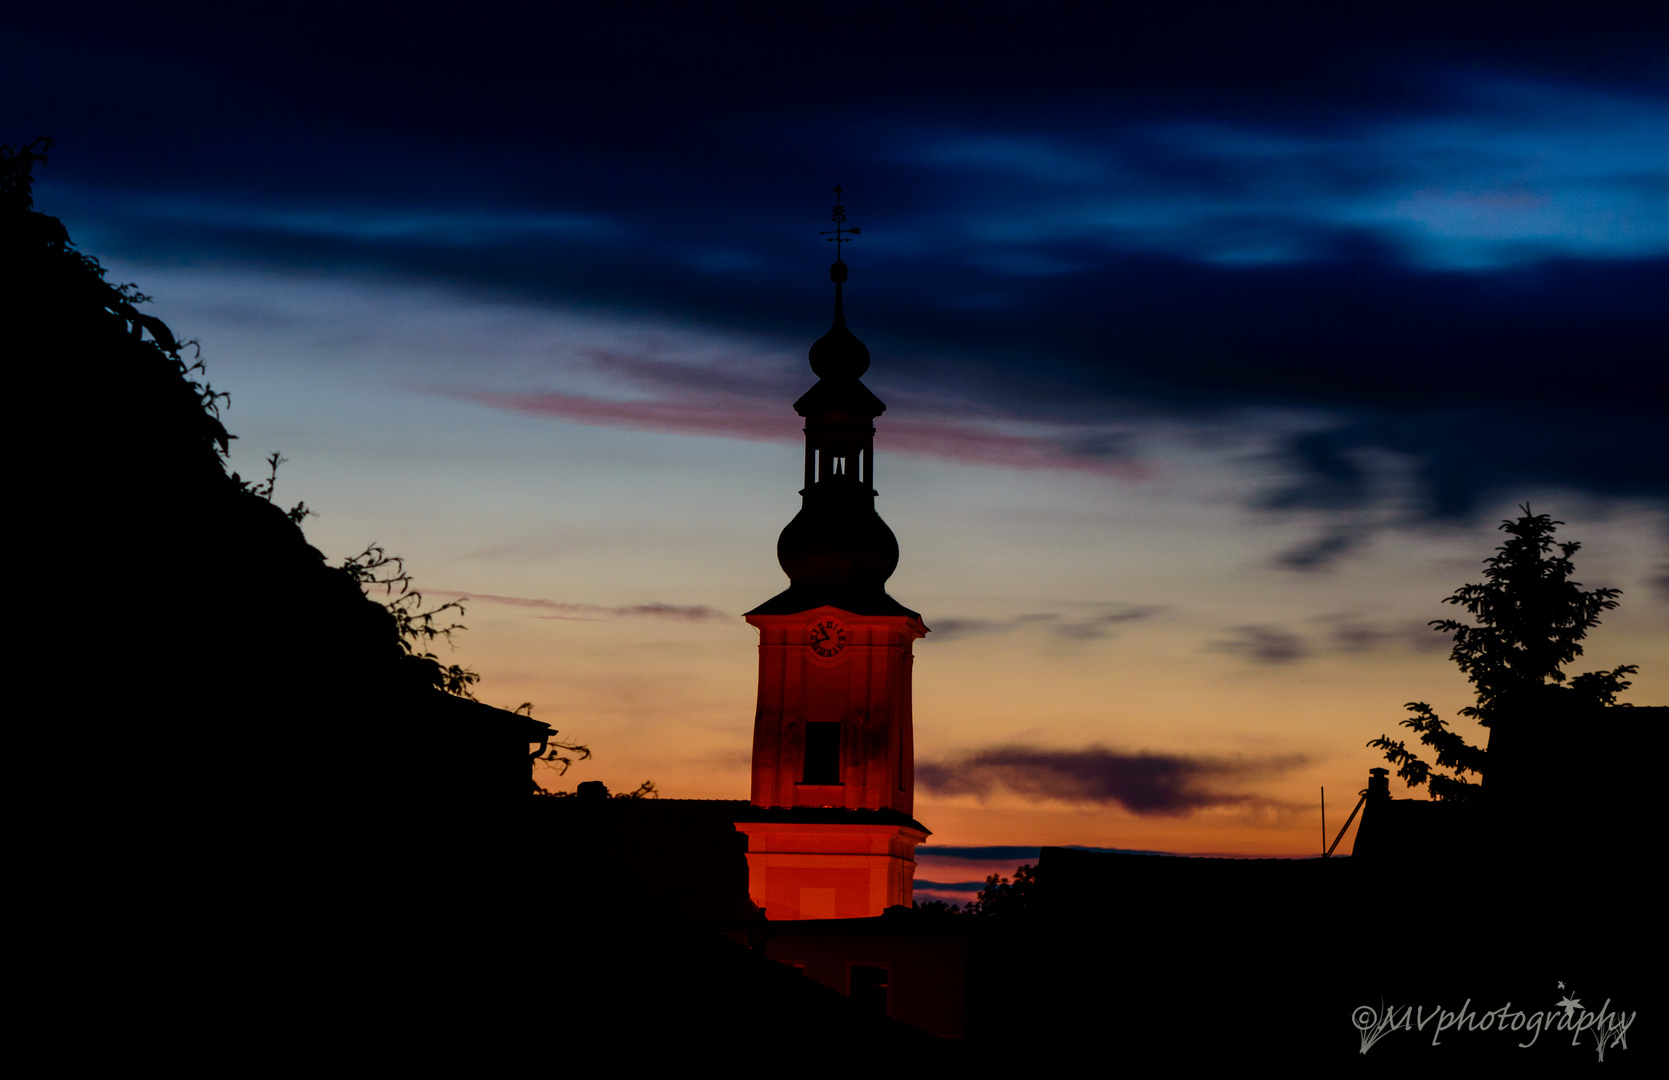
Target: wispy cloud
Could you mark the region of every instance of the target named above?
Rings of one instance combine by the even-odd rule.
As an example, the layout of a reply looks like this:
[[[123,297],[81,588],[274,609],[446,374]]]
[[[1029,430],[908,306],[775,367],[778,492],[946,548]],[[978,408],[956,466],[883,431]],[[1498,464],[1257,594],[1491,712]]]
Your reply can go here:
[[[1326,616],[1319,621],[1326,625],[1333,650],[1344,653],[1366,653],[1391,649],[1403,649],[1419,653],[1433,653],[1447,651],[1452,645],[1452,633],[1438,631],[1427,622],[1407,620],[1390,623],[1366,621],[1348,615]]]
[[[1280,627],[1263,624],[1236,626],[1229,631],[1229,637],[1213,641],[1206,646],[1206,651],[1239,654],[1257,663],[1276,665],[1289,663],[1308,657],[1313,652],[1304,639],[1292,632]]]
[[[1374,621],[1347,614],[1331,614],[1315,618],[1321,631],[1308,635],[1278,625],[1253,624],[1234,627],[1204,646],[1206,652],[1236,654],[1259,665],[1286,665],[1323,653],[1360,654],[1398,650],[1426,654],[1442,652],[1451,648],[1452,635],[1437,631],[1426,622],[1415,620]]]
[[[952,203],[942,209],[992,272],[1024,275],[1068,261],[1050,255],[1069,243],[1158,251],[1225,265],[1278,264],[1325,256],[1342,232],[1369,231],[1428,267],[1473,268],[1562,256],[1639,256],[1669,252],[1669,203],[1659,180],[1669,168],[1669,154],[1651,134],[1662,129],[1667,111],[1661,99],[1544,82],[1451,80],[1445,105],[1422,115],[1382,119],[1363,116],[1353,125],[1299,129],[1288,124],[1226,119],[1188,122],[1133,121],[1025,135],[924,124],[906,131],[893,155],[920,169],[1003,188],[1007,210],[998,220]]]
[[[977,861],[991,861],[1036,862],[1041,848],[1034,846],[999,845],[969,846],[959,846],[928,844],[917,848],[918,856]]]
[[[442,393],[491,407],[585,424],[659,432],[790,443],[802,440],[803,421],[788,407],[811,381],[796,372],[791,380],[765,367],[715,363],[692,363],[613,350],[586,352],[582,357],[593,369],[647,395],[615,399],[556,391],[501,392],[443,389]],[[884,450],[968,464],[1022,469],[1076,471],[1139,479],[1149,476],[1151,467],[1135,457],[1122,433],[1066,424],[1042,425],[1056,429],[1044,434],[1022,434],[1001,430],[1000,414],[990,422],[974,422],[954,416],[887,418],[878,425]]]
[[[323,237],[375,244],[415,244],[466,247],[494,246],[511,239],[526,243],[531,237],[546,242],[577,237],[600,238],[616,233],[620,226],[601,214],[579,212],[462,210],[454,207],[387,208],[374,206],[290,207],[199,196],[140,197],[130,200],[133,210],[153,219],[201,227]]]
[[[1092,640],[1114,636],[1117,628],[1125,624],[1144,621],[1163,612],[1166,608],[1161,605],[1142,605],[1106,613],[1086,619],[1074,621],[1064,621],[1050,629],[1059,636],[1079,640]]]
[[[1274,564],[1280,568],[1304,572],[1314,572],[1329,568],[1344,555],[1361,544],[1360,531],[1340,527],[1331,529],[1322,535],[1294,546],[1275,555]]]
[[[661,603],[613,606],[560,602],[543,599],[441,590],[425,590],[426,593],[464,600],[535,609],[549,613],[535,617],[580,621],[591,621],[611,617],[645,617],[669,619],[679,621],[700,621],[729,618],[725,613],[706,605],[676,605]]]
[[[1263,12],[1232,26],[1216,11],[1210,47],[1195,28],[1148,37],[1064,29],[1002,72],[965,64],[935,26],[866,73],[870,104],[847,102],[842,123],[824,124],[826,84],[797,69],[728,79],[730,98],[681,93],[717,56],[787,57],[767,31],[693,25],[668,41],[703,40],[640,65],[640,35],[597,32],[569,64],[502,63],[502,42],[438,76],[420,50],[360,49],[349,86],[298,78],[277,38],[212,80],[151,87],[161,144],[194,149],[138,160],[73,81],[87,56],[36,65],[14,89],[56,100],[84,140],[42,176],[42,207],[97,234],[100,251],[167,264],[285,266],[305,273],[427,281],[528,305],[663,316],[710,340],[792,336],[800,359],[829,303],[798,180],[831,155],[886,183],[854,198],[866,225],[853,326],[877,348],[877,369],[905,386],[952,385],[971,402],[965,413],[898,409],[882,427],[885,451],[1024,469],[1141,475],[1133,452],[1090,439],[1137,412],[1211,421],[1238,407],[1317,410],[1331,429],[1292,453],[1293,488],[1270,508],[1338,513],[1392,499],[1350,462],[1356,450],[1405,458],[1419,494],[1404,519],[1465,520],[1497,492],[1518,500],[1552,488],[1625,499],[1669,500],[1660,412],[1669,263],[1669,112],[1650,35],[1611,25],[1580,50],[1548,26],[1505,41],[1474,26],[1452,44],[1268,22]],[[647,355],[594,356],[596,371],[648,392],[504,379],[484,366],[458,396],[574,422],[742,439],[794,440],[797,422],[780,406],[803,388],[803,360],[775,366],[748,351],[698,366]],[[423,84],[451,108],[504,125],[464,154],[427,136],[434,102],[400,94],[341,128],[354,89]],[[1331,533],[1280,557],[1291,570],[1320,570],[1349,549],[1345,533]],[[98,64],[118,82],[145,81],[144,49],[107,47]],[[1124,61],[1071,64],[1077,89],[1045,89],[1085,42]],[[1486,74],[1451,66],[1476,46],[1498,57]],[[48,57],[70,38],[43,31],[30,47]],[[773,161],[739,183],[730,163]],[[628,135],[647,126],[665,135],[649,147]],[[581,92],[596,108],[550,110]],[[230,57],[200,36],[193,55]]]
[[[496,408],[585,424],[679,434],[710,435],[759,441],[791,442],[801,437],[799,419],[779,401],[771,411],[754,402],[713,400],[704,401],[652,400],[617,401],[553,392],[513,393],[458,393],[453,395]]]
[[[1292,755],[1255,759],[1225,759],[1164,754],[1128,753],[1097,747],[1075,750],[1051,750],[1023,745],[994,747],[958,756],[916,764],[916,779],[925,791],[944,796],[973,795],[983,800],[1001,789],[1030,800],[1118,806],[1138,815],[1178,816],[1206,808],[1243,805],[1259,801],[1256,796],[1232,789],[1248,781],[1278,775],[1304,764],[1305,757]]]
[[[1095,640],[1114,636],[1121,625],[1151,619],[1167,609],[1162,605],[1129,605],[1087,617],[1072,617],[1052,612],[1024,614],[1004,619],[950,617],[933,621],[930,641],[941,643],[975,636],[1005,633],[1031,626],[1041,627],[1055,636],[1075,640]]]

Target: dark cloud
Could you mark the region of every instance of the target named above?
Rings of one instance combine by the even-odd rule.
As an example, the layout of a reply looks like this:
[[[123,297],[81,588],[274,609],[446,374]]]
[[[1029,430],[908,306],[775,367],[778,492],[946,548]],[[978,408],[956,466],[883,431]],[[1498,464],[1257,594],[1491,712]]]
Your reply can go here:
[[[1002,789],[1030,800],[1118,806],[1136,814],[1176,816],[1211,807],[1241,805],[1255,801],[1254,797],[1232,789],[1247,781],[1277,775],[1305,763],[1300,755],[1255,759],[1221,759],[1145,753],[1129,754],[1098,747],[1077,750],[1054,750],[1018,745],[996,747],[953,758],[916,763],[916,780],[924,791],[946,796],[973,795],[983,799]]]
[[[1139,605],[1085,619],[1073,621],[1063,621],[1051,626],[1051,630],[1059,636],[1076,640],[1093,640],[1114,636],[1117,628],[1124,624],[1147,620],[1163,612],[1166,608],[1161,605]]]
[[[1378,650],[1389,636],[1383,628],[1375,625],[1357,622],[1345,621],[1332,626],[1331,634],[1334,646],[1338,651],[1346,653],[1363,653]]]
[[[1490,496],[1557,486],[1605,497],[1669,501],[1669,451],[1657,402],[1669,395],[1669,228],[1660,133],[1669,115],[1661,74],[1661,38],[1624,13],[1550,22],[1442,10],[1440,19],[1349,9],[1284,14],[1246,5],[1091,6],[1033,16],[1009,6],[842,11],[865,45],[843,52],[838,79],[805,56],[828,33],[821,14],[710,11],[499,13],[285,15],[252,35],[227,11],[108,19],[42,4],[11,15],[0,82],[17,139],[51,133],[59,142],[38,199],[94,251],[136,260],[416,278],[502,299],[646,314],[808,343],[829,318],[818,226],[828,186],[840,179],[865,237],[854,251],[848,313],[878,358],[871,380],[885,400],[925,401],[951,387],[965,414],[889,416],[888,448],[978,463],[1133,475],[1141,466],[1123,422],[1156,416],[1211,424],[1259,410],[1305,410],[1326,426],[1285,440],[1285,481],[1262,500],[1271,511],[1346,514],[1384,498],[1362,456],[1389,453],[1410,462],[1427,519],[1467,518]],[[637,405],[551,395],[499,395],[492,403],[591,422],[775,439],[784,389],[805,373],[610,357],[595,362],[660,395]],[[1320,569],[1350,549],[1346,532],[1331,532],[1277,559],[1294,570]],[[973,417],[1056,424],[1043,436],[983,428]],[[192,56],[190,74],[158,71],[156,55]]]
[[[1315,571],[1328,568],[1342,556],[1360,545],[1362,538],[1357,531],[1339,528],[1329,531],[1322,535],[1281,552],[1275,558],[1275,564],[1281,568],[1299,571]]]
[[[1413,651],[1423,653],[1448,653],[1453,647],[1453,632],[1439,630],[1428,623],[1415,622],[1401,624],[1399,637],[1404,646]]]
[[[1088,617],[1070,617],[1057,613],[1032,613],[1001,620],[953,617],[934,621],[930,641],[942,642],[980,635],[1005,633],[1030,625],[1042,626],[1056,636],[1073,640],[1095,640],[1114,636],[1121,625],[1151,619],[1167,609],[1162,605],[1132,605]]]
[[[1349,654],[1360,654],[1386,650],[1404,650],[1420,653],[1448,652],[1452,644],[1452,634],[1437,629],[1427,622],[1407,620],[1388,623],[1367,621],[1346,615],[1323,617],[1317,621],[1324,625],[1334,651]]]
[[[959,846],[928,844],[917,847],[918,854],[937,857],[981,861],[1014,861],[1017,865],[1023,862],[1035,863],[1040,854],[1040,848],[1033,846],[998,845],[976,846]]]
[[[1350,616],[1326,616],[1316,620],[1325,625],[1328,640],[1336,653],[1379,653],[1388,649],[1404,649],[1413,653],[1448,653],[1453,636],[1414,618],[1394,623],[1374,623]]]
[[[1231,636],[1208,644],[1207,651],[1237,654],[1261,664],[1286,664],[1311,656],[1311,649],[1304,639],[1285,629],[1269,625],[1257,624],[1236,627],[1229,631]]]
[[[1036,863],[1042,850],[1038,847],[1004,845],[984,846],[961,846],[926,844],[916,848],[918,856],[976,861],[1010,861],[1018,865],[1022,863]],[[1081,845],[1061,845],[1077,850],[1126,854],[1165,855],[1171,853],[1152,850],[1097,847]]]
[[[1669,394],[1669,380],[1662,366],[1649,366],[1643,353],[1628,357],[1625,343],[1606,340],[1606,329],[1595,327],[1593,336],[1598,356],[1591,371],[1573,359],[1589,353],[1575,337],[1514,350],[1527,369],[1513,370],[1508,356],[1499,356],[1506,371],[1496,402],[1479,386],[1476,405],[1462,409],[1411,409],[1395,414],[1361,413],[1330,430],[1291,441],[1287,461],[1292,481],[1265,501],[1276,509],[1352,510],[1372,503],[1376,492],[1364,469],[1350,460],[1353,451],[1389,451],[1412,463],[1423,501],[1418,514],[1430,520],[1470,519],[1490,496],[1517,497],[1537,488],[1564,487],[1598,496],[1669,502],[1669,441],[1660,438],[1661,414],[1653,403]],[[1636,333],[1639,344],[1669,352],[1669,322],[1659,329]],[[1654,275],[1654,286],[1669,296],[1669,275]],[[1457,379],[1464,380],[1466,360],[1453,356]]]
[[[917,877],[912,880],[913,887],[917,890],[954,892],[959,893],[980,891],[984,886],[986,881],[982,880],[955,882],[944,882],[932,881]]]
[[[694,394],[651,400],[613,400],[556,392],[505,393],[446,390],[447,394],[492,407],[586,424],[685,434],[712,435],[749,440],[801,443],[804,424],[784,408],[782,397],[745,397],[727,394]],[[888,452],[912,454],[957,462],[1010,468],[1095,473],[1129,479],[1144,479],[1151,470],[1145,462],[1071,453],[1056,438],[1008,434],[978,423],[909,419],[884,421],[884,444]]]
[[[1022,619],[992,620],[988,619],[952,617],[934,620],[928,640],[936,644],[979,635],[1005,633],[1022,625]],[[1056,616],[1048,615],[1041,618],[1052,619]]]

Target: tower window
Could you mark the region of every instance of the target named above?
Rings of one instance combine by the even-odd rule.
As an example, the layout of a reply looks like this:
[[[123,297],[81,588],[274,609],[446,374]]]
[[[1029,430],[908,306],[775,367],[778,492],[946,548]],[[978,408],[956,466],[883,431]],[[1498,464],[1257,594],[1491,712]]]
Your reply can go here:
[[[806,725],[803,784],[840,784],[840,750],[841,724],[837,722],[811,722]]]

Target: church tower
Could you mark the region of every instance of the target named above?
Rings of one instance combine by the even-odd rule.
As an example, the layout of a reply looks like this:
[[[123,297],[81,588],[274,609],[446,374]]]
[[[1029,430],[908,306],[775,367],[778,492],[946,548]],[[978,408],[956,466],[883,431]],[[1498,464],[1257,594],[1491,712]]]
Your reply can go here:
[[[892,599],[883,588],[900,559],[896,537],[875,510],[874,421],[886,407],[860,380],[870,363],[868,349],[846,327],[842,297],[848,269],[839,254],[847,235],[844,207],[836,205],[833,216],[837,257],[829,272],[835,288],[833,327],[810,348],[810,368],[819,379],[793,406],[806,421],[802,509],[780,534],[776,555],[791,585],[744,616],[759,631],[759,689],[753,744],[751,810],[736,827],[748,836],[749,894],[771,919],[875,917],[892,905],[911,906],[915,848],[929,833],[913,818],[912,647],[928,631],[919,615]]]

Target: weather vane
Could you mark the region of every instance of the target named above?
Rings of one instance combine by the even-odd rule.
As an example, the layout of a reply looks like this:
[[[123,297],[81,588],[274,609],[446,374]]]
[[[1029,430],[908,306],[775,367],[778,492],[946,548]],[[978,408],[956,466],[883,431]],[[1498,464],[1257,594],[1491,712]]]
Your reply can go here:
[[[841,260],[840,245],[851,241],[851,237],[860,235],[859,227],[844,228],[846,216],[845,208],[839,201],[843,188],[838,185],[834,188],[838,203],[832,207],[831,220],[837,227],[832,230],[824,230],[820,232],[830,242],[837,243],[837,262]]]

